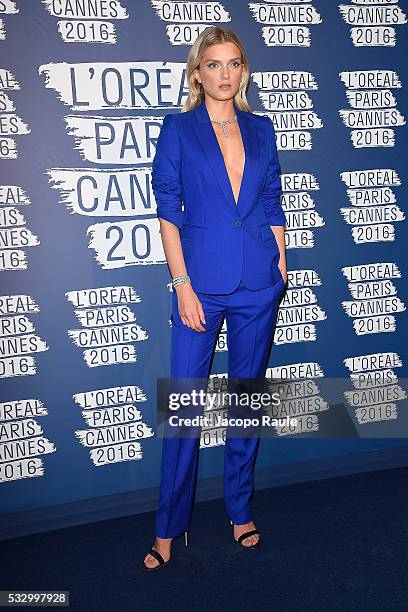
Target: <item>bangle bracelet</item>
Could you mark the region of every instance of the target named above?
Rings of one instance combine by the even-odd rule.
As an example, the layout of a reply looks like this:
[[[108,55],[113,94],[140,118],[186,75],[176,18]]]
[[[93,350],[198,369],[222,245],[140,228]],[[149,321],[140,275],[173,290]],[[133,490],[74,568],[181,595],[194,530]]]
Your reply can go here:
[[[191,280],[188,274],[186,275],[184,275],[178,276],[172,279],[172,284],[174,289],[177,285],[185,284],[183,283],[190,282],[191,284]]]

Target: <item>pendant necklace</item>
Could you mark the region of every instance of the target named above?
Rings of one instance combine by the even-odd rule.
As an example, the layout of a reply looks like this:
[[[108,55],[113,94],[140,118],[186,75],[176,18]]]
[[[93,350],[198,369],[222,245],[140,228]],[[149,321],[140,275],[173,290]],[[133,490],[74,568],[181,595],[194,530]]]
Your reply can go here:
[[[223,130],[225,137],[228,137],[228,134],[225,126],[236,121],[237,121],[237,117],[235,114],[234,117],[232,119],[226,120],[217,120],[210,117],[211,122],[215,123],[220,124]]]

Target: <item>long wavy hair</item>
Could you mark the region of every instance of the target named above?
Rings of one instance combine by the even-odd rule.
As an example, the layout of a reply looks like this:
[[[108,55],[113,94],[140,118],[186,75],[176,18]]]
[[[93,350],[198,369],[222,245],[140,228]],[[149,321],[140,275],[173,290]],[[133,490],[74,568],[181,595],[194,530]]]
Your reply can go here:
[[[250,73],[247,58],[243,46],[236,33],[232,30],[228,28],[220,26],[207,26],[200,34],[195,41],[190,50],[187,61],[186,74],[189,92],[186,100],[182,107],[181,112],[185,112],[194,109],[204,101],[205,93],[202,85],[196,78],[193,71],[198,68],[206,49],[213,45],[228,42],[232,42],[240,49],[243,68],[241,80],[239,88],[234,97],[234,102],[239,109],[252,112],[246,97],[246,89],[249,81]]]

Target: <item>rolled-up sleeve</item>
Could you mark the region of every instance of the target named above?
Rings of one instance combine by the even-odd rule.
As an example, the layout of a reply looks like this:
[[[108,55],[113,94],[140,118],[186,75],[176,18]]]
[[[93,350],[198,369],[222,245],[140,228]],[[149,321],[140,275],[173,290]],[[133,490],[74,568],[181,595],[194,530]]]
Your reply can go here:
[[[180,166],[181,157],[180,150],[180,144],[174,118],[171,113],[164,117],[158,140],[157,138],[156,150],[152,165],[151,183],[157,206],[157,216],[166,220],[181,228],[184,221],[184,212],[181,205],[181,197],[182,189],[181,185]]]
[[[266,178],[261,196],[261,200],[263,205],[265,214],[270,225],[279,226],[286,226],[286,218],[281,203],[282,188],[281,181],[281,169],[278,157],[275,135],[275,132],[272,121],[268,116],[265,116],[267,120],[266,124],[269,134],[268,161]]]

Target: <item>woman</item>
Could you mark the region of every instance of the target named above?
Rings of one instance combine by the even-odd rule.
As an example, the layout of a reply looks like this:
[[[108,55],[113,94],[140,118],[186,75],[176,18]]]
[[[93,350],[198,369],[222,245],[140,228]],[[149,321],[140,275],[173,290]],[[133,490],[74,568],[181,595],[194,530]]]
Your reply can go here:
[[[278,304],[287,280],[284,232],[286,220],[280,203],[281,189],[280,170],[273,126],[268,116],[251,114],[245,93],[250,74],[245,54],[237,35],[228,28],[210,26],[202,32],[191,48],[187,63],[189,94],[182,113],[165,115],[157,143],[152,168],[152,185],[155,196],[164,250],[173,280],[173,294],[171,350],[171,377],[207,378],[220,324],[226,315],[228,351],[228,379],[264,377],[271,341],[274,334]],[[160,497],[156,520],[156,541],[143,561],[146,569],[159,569],[170,560],[171,541],[185,532],[186,545],[197,475],[199,438],[163,439]],[[259,438],[227,438],[225,445],[224,476],[225,501],[235,540],[244,548],[254,548],[260,541],[248,504],[253,493],[253,472]]]

